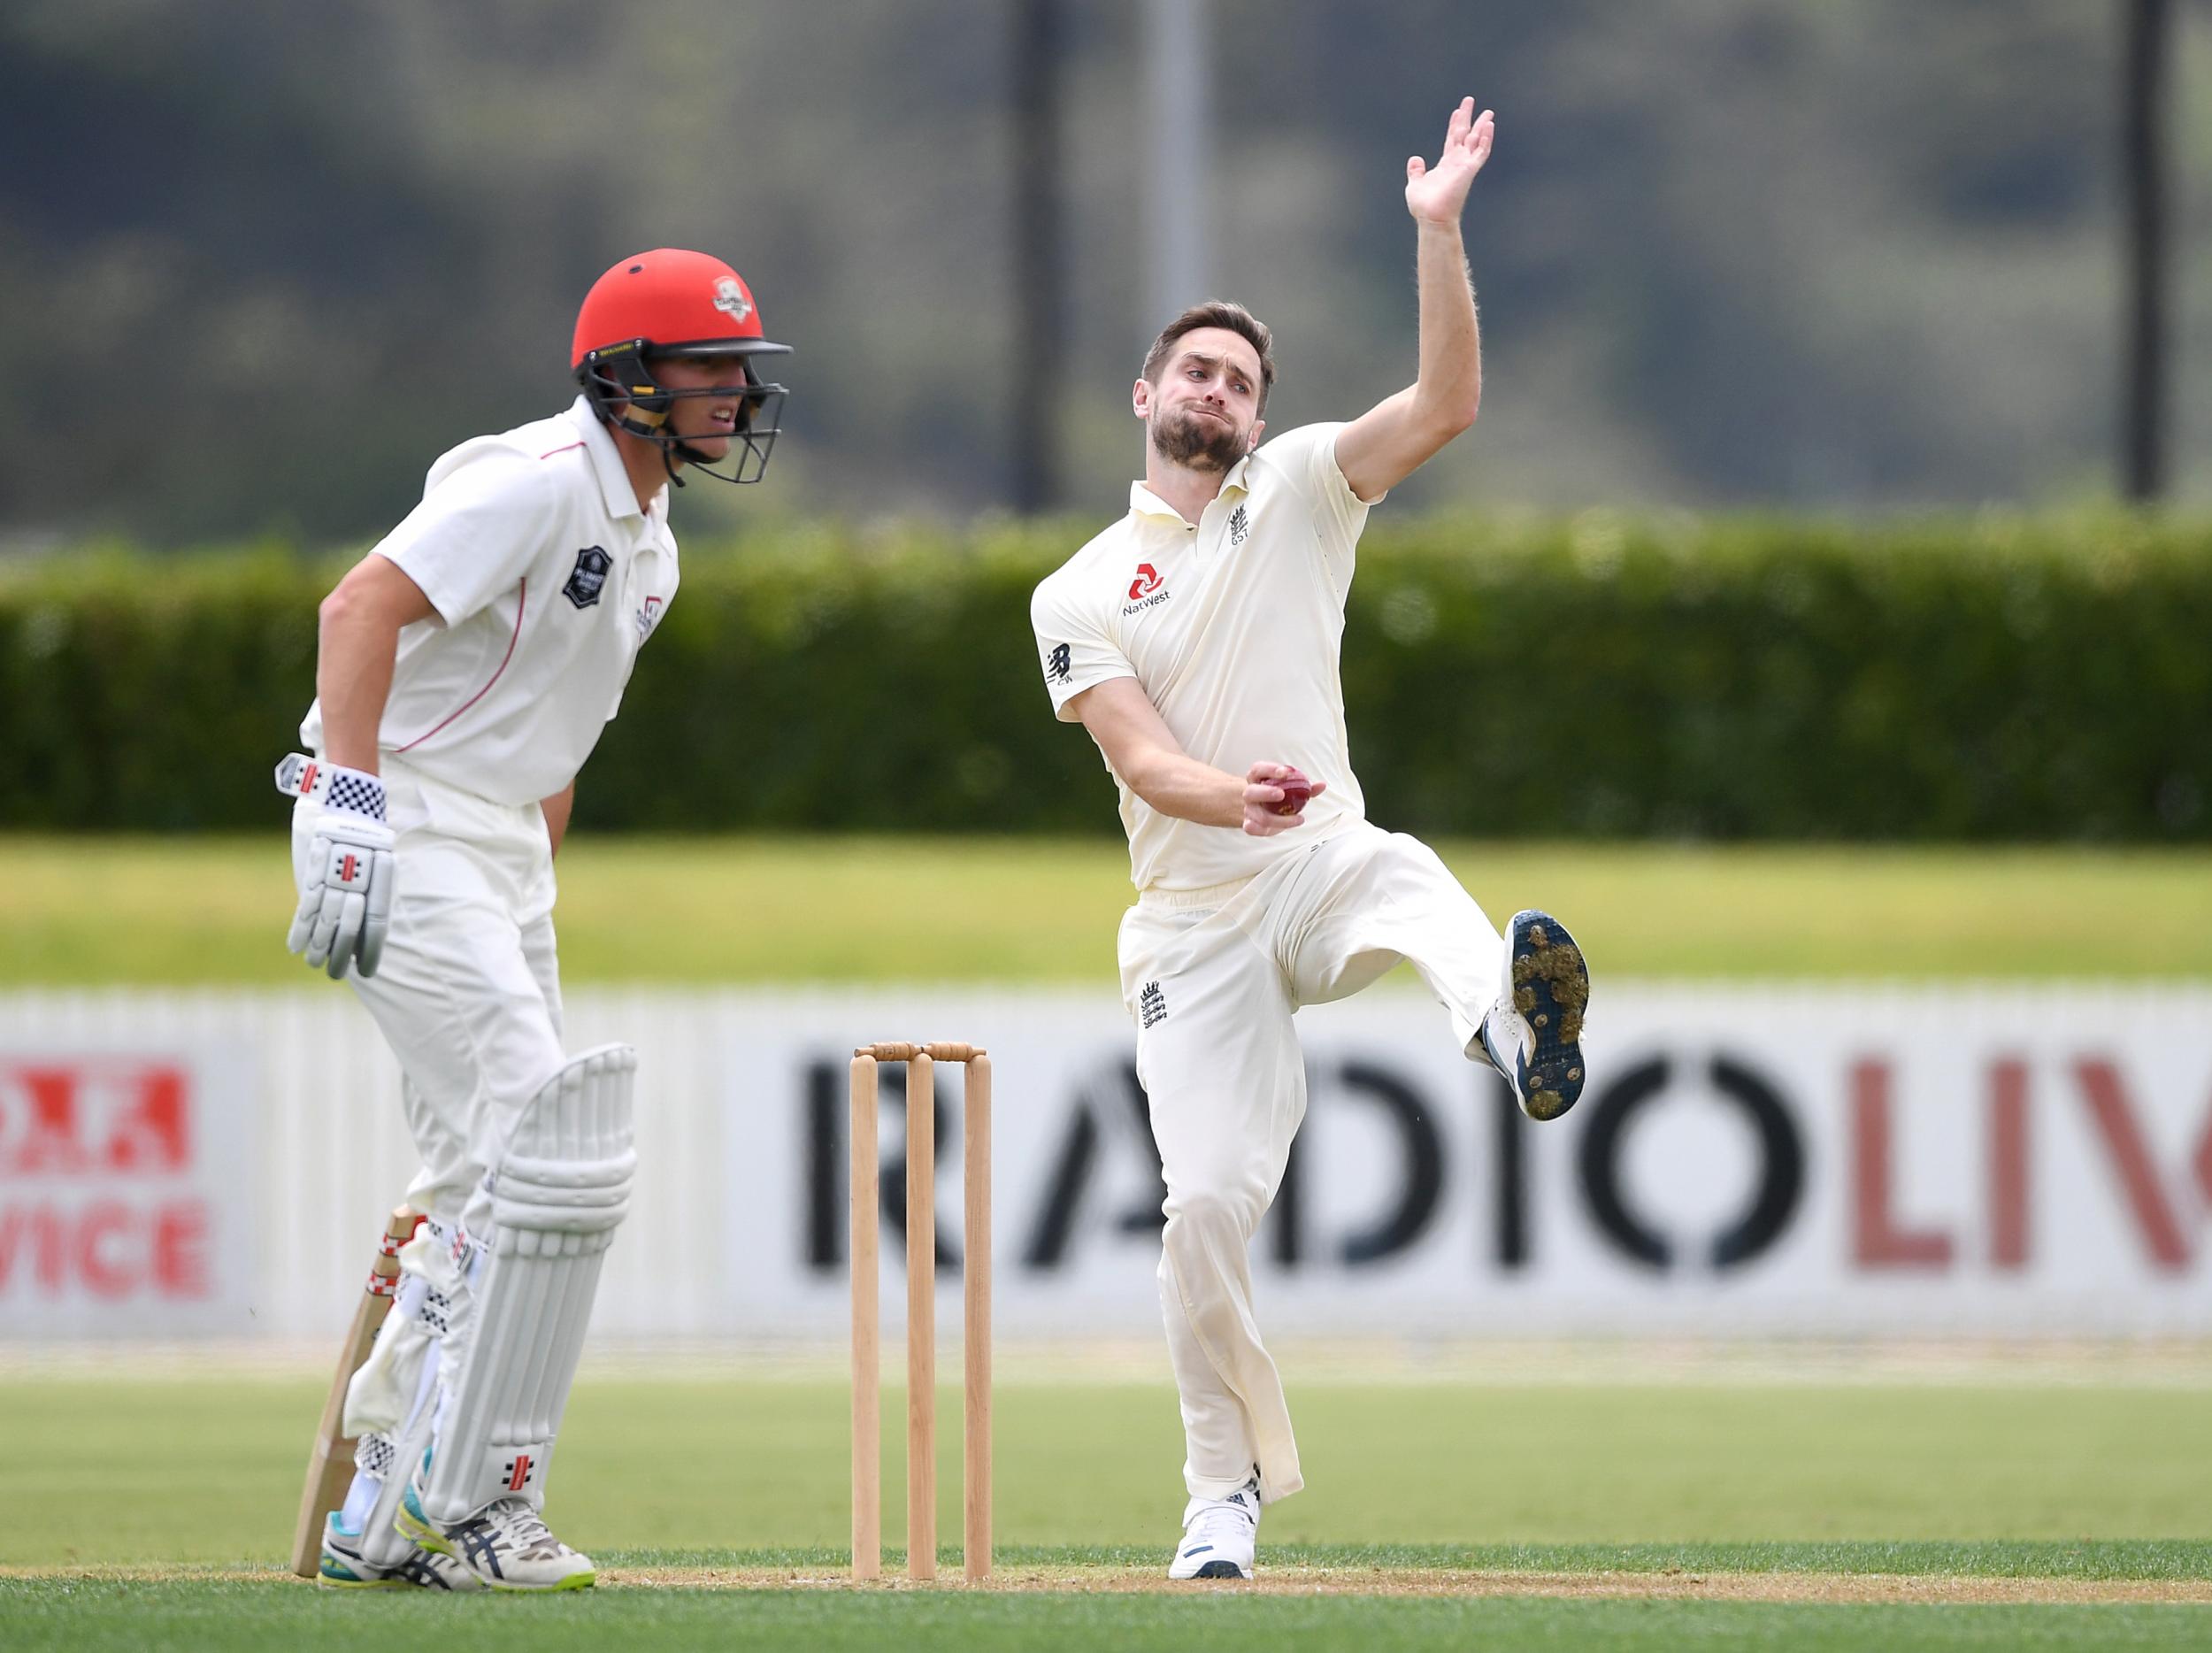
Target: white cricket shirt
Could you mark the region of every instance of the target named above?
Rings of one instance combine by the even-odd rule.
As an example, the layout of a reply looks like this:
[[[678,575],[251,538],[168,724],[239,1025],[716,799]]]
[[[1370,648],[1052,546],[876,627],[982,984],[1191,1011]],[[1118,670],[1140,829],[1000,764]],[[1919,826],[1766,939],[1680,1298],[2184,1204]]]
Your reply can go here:
[[[1356,496],[1335,460],[1337,422],[1302,427],[1271,440],[1234,465],[1194,527],[1140,482],[1132,486],[1129,514],[1095,537],[1036,588],[1031,611],[1048,691],[1063,720],[1080,720],[1067,703],[1083,690],[1116,677],[1134,677],[1187,754],[1240,777],[1258,760],[1290,764],[1329,788],[1305,810],[1305,826],[1264,838],[1179,819],[1153,810],[1116,776],[1137,888],[1199,889],[1239,880],[1363,818],[1363,799],[1349,760],[1339,665],[1345,606],[1369,504]]]
[[[380,729],[380,750],[448,784],[503,804],[527,804],[560,792],[573,780],[618,708],[638,651],[664,614],[679,584],[677,546],[666,523],[667,491],[641,511],[612,438],[581,396],[565,413],[453,448],[429,470],[422,502],[373,550],[408,573],[438,612],[401,630],[393,685]],[[300,733],[312,751],[323,750],[319,700],[309,709]]]

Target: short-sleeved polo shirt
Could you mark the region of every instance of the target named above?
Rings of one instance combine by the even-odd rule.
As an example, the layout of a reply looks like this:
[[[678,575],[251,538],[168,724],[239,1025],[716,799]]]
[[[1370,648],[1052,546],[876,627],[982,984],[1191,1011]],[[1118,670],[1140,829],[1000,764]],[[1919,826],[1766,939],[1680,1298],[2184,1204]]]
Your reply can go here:
[[[1363,819],[1363,799],[1350,764],[1339,665],[1345,607],[1369,505],[1355,494],[1334,457],[1339,423],[1304,426],[1267,442],[1228,471],[1219,492],[1193,525],[1140,482],[1133,485],[1127,515],[1095,537],[1036,588],[1031,611],[1046,688],[1060,717],[1077,720],[1068,703],[1083,690],[1116,677],[1135,678],[1187,754],[1239,776],[1258,760],[1291,764],[1329,787],[1307,810],[1304,828],[1263,838],[1156,812],[1117,777],[1137,888],[1199,889],[1253,875],[1277,858]]]
[[[401,630],[392,688],[380,729],[380,750],[444,782],[501,803],[524,804],[559,793],[574,779],[618,704],[639,650],[666,612],[679,583],[677,545],[665,520],[666,490],[641,510],[611,436],[581,397],[562,414],[453,448],[429,470],[421,503],[372,550],[407,573],[436,609],[436,616]],[[319,700],[302,723],[302,739],[320,751],[322,731]]]

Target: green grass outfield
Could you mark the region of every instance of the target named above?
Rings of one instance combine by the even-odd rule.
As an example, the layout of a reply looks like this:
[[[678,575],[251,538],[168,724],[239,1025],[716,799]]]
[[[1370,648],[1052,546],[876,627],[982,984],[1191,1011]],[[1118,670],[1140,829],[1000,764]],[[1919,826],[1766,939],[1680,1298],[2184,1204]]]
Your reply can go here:
[[[564,1436],[552,1514],[606,1569],[605,1587],[582,1598],[444,1601],[314,1591],[281,1571],[300,1472],[322,1390],[312,1378],[0,1362],[0,1649],[434,1647],[553,1653],[637,1647],[1107,1649],[1507,1647],[1510,1649],[2212,1647],[2212,1363],[2196,1356],[2147,1382],[2103,1365],[2037,1383],[1995,1365],[1969,1380],[1868,1383],[1720,1377],[1661,1382],[1547,1351],[1510,1378],[1372,1380],[1333,1367],[1288,1367],[1310,1489],[1268,1513],[1258,1584],[1169,1593],[1158,1579],[1179,1508],[1178,1422],[1168,1382],[1045,1380],[1010,1363],[998,1395],[998,1588],[845,1588],[846,1390],[833,1374],[595,1372],[580,1386]],[[2212,853],[1455,845],[1445,856],[1493,914],[1543,903],[1569,919],[1601,971],[1639,976],[2212,979]],[[563,855],[560,921],[568,980],[1111,983],[1113,928],[1129,897],[1118,844],[900,839],[590,840]],[[280,948],[291,898],[282,837],[246,841],[0,840],[0,985],[292,983],[304,973]],[[957,1534],[956,1396],[946,1394],[941,1533]],[[886,1475],[887,1536],[896,1565],[903,1489],[894,1447]],[[885,1439],[895,1444],[903,1395],[890,1392]]]
[[[153,1649],[453,1649],[471,1653],[785,1649],[861,1653],[1206,1652],[1216,1649],[1391,1653],[1411,1649],[1555,1649],[1593,1653],[1790,1649],[1794,1653],[1871,1649],[2202,1649],[2212,1629],[2205,1607],[2171,1604],[1862,1604],[1513,1596],[1301,1597],[1252,1593],[1198,1602],[1155,1593],[854,1595],[806,1589],[739,1595],[710,1588],[611,1589],[541,1600],[336,1599],[272,1581],[0,1580],[0,1632],[17,1653],[153,1653]]]
[[[0,1374],[0,1644],[11,1648],[275,1648],[431,1642],[474,1649],[695,1647],[1181,1649],[1260,1636],[1269,1647],[1555,1646],[1563,1648],[2182,1647],[2212,1645],[2212,1395],[2200,1358],[2141,1382],[2108,1371],[2035,1384],[1986,1372],[1933,1382],[1578,1380],[1573,1369],[1511,1380],[1292,1378],[1310,1489],[1267,1513],[1258,1585],[1167,1590],[1159,1578],[1179,1507],[1179,1434],[1167,1383],[1010,1374],[998,1391],[998,1582],[979,1592],[958,1585],[957,1393],[942,1395],[941,1521],[948,1583],[935,1589],[846,1586],[846,1388],[836,1377],[676,1367],[657,1379],[602,1370],[581,1382],[565,1427],[550,1514],[606,1567],[606,1588],[584,1599],[434,1601],[317,1592],[280,1571],[320,1386],[306,1377],[115,1370],[79,1359],[48,1376],[24,1362]],[[886,1537],[895,1567],[903,1505],[895,1391],[887,1394]]]
[[[1643,977],[2212,979],[2212,850],[1592,846],[1444,842],[1444,857],[1494,918],[1531,904],[1549,907],[1571,925],[1601,973]],[[1115,926],[1130,899],[1125,852],[1117,842],[903,838],[600,839],[580,833],[562,856],[558,922],[565,980],[727,982],[964,980],[1111,984]],[[0,839],[0,986],[119,983],[284,985],[303,973],[281,946],[292,902],[285,838]]]

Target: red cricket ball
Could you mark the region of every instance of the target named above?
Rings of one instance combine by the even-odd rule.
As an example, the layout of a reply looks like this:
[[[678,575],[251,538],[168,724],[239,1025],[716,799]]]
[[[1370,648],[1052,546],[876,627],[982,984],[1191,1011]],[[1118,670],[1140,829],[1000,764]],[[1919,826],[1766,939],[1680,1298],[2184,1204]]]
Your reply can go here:
[[[1292,774],[1277,779],[1273,783],[1285,793],[1283,799],[1274,806],[1274,812],[1282,816],[1293,816],[1301,812],[1313,795],[1313,783],[1302,774],[1294,771]]]

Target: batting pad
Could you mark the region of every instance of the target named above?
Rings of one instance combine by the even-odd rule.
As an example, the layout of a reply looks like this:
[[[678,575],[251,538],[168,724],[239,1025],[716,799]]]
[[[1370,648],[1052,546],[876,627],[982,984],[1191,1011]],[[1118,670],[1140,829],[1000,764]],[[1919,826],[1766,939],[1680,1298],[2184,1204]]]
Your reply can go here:
[[[446,1399],[420,1500],[430,1519],[449,1526],[472,1517],[496,1499],[515,1495],[541,1508],[554,1443],[581,1349],[605,1250],[626,1214],[634,1168],[632,1102],[636,1052],[627,1045],[607,1045],[575,1058],[553,1077],[524,1111],[504,1158],[489,1180],[495,1227],[473,1307],[475,1325],[455,1388]]]

